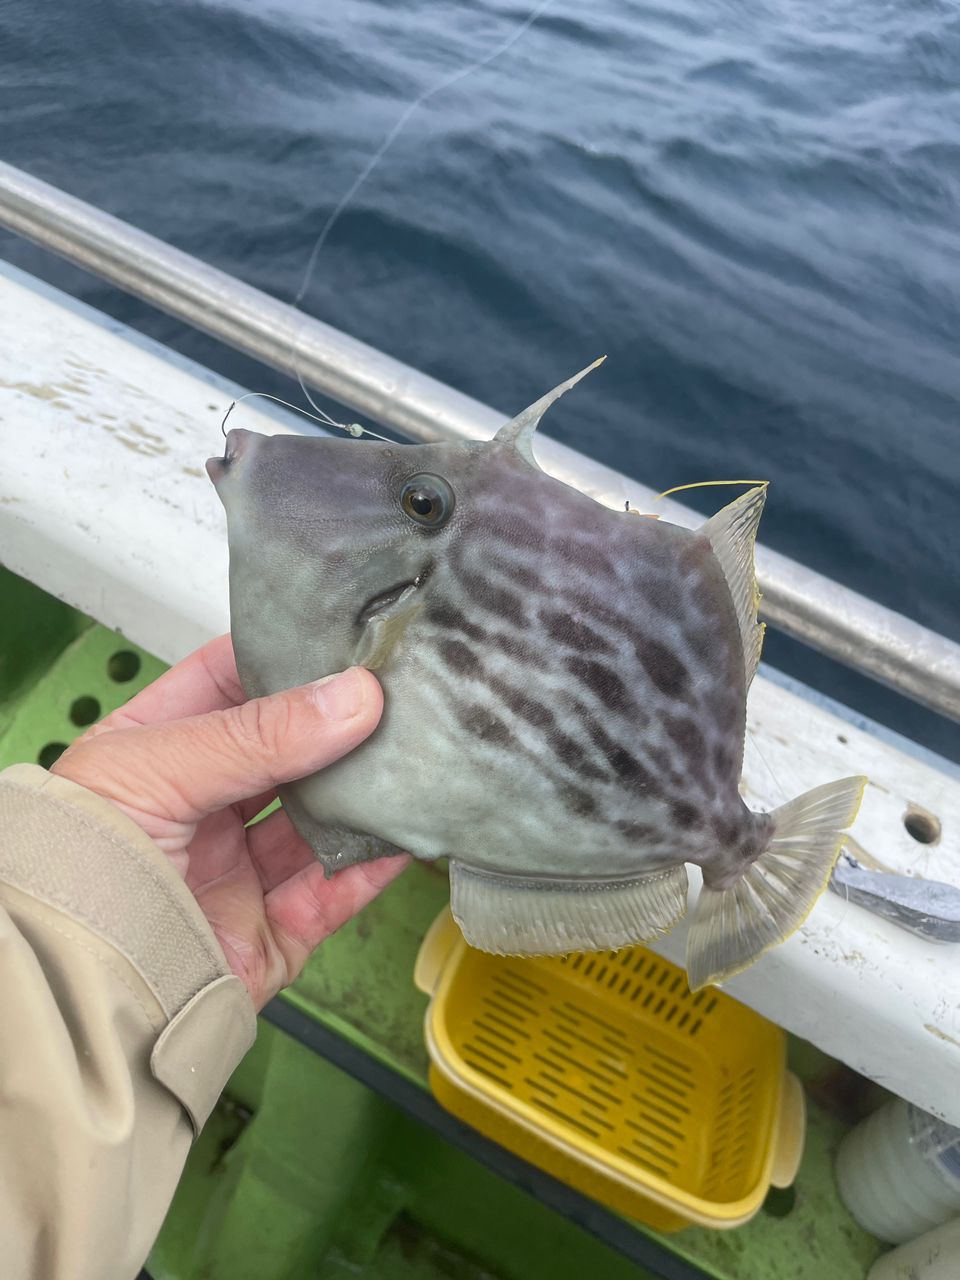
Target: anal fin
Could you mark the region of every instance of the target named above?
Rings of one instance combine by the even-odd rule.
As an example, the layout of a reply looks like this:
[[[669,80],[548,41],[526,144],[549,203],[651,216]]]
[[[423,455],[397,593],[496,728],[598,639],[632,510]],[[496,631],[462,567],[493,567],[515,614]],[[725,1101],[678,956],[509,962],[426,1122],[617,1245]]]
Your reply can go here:
[[[684,865],[629,880],[599,881],[540,879],[492,873],[470,868],[455,860],[450,860],[451,909],[468,945],[492,954],[529,956],[612,950],[649,941],[670,930],[685,913],[687,900],[687,877]]]

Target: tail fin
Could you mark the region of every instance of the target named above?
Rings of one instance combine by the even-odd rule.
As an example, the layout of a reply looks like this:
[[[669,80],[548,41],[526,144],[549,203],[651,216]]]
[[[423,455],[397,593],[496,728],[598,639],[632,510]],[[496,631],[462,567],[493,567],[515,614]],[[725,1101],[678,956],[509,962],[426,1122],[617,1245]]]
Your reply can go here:
[[[855,777],[820,786],[772,812],[774,832],[767,848],[736,883],[722,891],[703,887],[693,912],[687,942],[687,971],[691,991],[738,973],[799,928],[826,887],[843,841],[844,829],[851,825],[858,811],[867,779]]]

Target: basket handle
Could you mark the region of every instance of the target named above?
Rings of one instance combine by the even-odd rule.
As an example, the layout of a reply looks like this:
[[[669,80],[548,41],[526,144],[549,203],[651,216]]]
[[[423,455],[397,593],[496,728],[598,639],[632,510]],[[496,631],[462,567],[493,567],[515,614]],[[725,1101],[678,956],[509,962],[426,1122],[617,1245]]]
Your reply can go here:
[[[416,959],[414,971],[414,982],[418,989],[428,995],[433,995],[448,960],[461,935],[450,911],[449,907],[445,907],[430,926],[424,938]]]
[[[773,1161],[769,1180],[774,1187],[783,1188],[790,1186],[795,1180],[803,1154],[806,1128],[806,1099],[801,1082],[792,1072],[786,1071],[775,1140]]]

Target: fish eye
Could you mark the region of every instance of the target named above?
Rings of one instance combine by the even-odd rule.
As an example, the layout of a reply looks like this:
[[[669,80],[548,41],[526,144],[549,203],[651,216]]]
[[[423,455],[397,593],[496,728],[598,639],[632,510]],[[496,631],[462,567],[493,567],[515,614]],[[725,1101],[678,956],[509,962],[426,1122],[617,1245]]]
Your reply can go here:
[[[400,495],[400,504],[405,514],[416,523],[429,528],[438,528],[447,522],[453,512],[455,501],[453,491],[446,481],[439,476],[428,474],[419,474],[410,478],[403,484]]]

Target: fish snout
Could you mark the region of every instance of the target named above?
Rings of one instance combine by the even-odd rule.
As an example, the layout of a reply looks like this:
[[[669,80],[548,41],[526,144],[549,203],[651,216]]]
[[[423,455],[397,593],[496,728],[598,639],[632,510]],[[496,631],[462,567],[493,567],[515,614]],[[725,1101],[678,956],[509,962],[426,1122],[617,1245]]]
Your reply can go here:
[[[229,430],[226,437],[224,457],[209,458],[205,464],[207,472],[215,486],[243,459],[250,454],[258,437],[257,433],[240,428]]]

